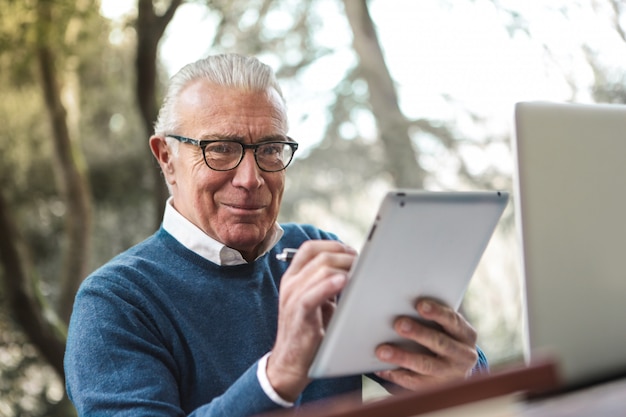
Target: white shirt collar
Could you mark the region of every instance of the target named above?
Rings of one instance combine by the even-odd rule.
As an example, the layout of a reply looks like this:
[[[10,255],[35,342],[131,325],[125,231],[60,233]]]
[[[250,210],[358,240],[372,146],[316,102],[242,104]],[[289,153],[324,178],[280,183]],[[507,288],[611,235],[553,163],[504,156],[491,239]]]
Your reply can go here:
[[[219,265],[238,265],[247,263],[240,252],[225,245],[209,236],[178,212],[171,203],[173,197],[170,197],[166,204],[163,219],[163,228],[185,247],[206,259]],[[269,232],[261,247],[257,259],[267,253],[280,239],[285,231],[276,222]]]

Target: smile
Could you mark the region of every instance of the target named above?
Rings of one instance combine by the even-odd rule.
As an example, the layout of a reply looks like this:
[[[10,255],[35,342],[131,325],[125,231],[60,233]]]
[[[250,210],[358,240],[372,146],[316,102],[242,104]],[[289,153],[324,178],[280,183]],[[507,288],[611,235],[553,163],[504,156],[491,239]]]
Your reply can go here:
[[[263,210],[265,206],[261,205],[249,205],[229,204],[225,204],[226,207],[232,210],[237,211],[243,211],[250,212]]]

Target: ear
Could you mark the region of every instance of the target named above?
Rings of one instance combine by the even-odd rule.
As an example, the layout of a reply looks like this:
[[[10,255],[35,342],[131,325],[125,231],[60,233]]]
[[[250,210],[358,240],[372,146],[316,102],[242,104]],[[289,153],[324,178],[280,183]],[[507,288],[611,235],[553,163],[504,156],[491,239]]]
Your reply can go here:
[[[149,146],[154,156],[159,164],[167,182],[173,185],[174,181],[174,173],[173,156],[169,147],[164,137],[152,135],[149,140]]]

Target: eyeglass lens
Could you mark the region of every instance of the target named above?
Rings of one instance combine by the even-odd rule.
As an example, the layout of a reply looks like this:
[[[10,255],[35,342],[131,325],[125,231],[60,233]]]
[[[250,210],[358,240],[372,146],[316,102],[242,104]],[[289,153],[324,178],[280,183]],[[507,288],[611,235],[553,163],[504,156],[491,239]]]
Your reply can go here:
[[[204,150],[205,161],[209,167],[215,170],[227,170],[234,169],[242,161],[244,154],[244,145],[238,142],[224,141],[209,143]],[[255,159],[260,169],[271,172],[283,170],[290,163],[294,153],[292,147],[285,143],[273,142],[269,142],[255,146]]]

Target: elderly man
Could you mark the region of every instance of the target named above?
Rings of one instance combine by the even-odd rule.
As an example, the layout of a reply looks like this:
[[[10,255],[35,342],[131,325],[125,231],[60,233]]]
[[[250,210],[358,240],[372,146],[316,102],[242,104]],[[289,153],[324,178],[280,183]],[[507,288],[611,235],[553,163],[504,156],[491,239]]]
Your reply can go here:
[[[233,54],[210,57],[188,65],[173,77],[149,143],[171,193],[161,227],[153,236],[111,260],[85,280],[77,295],[70,326],[65,364],[68,393],[80,415],[182,416],[246,416],[360,389],[361,376],[311,381],[306,375],[334,307],[333,300],[346,284],[347,273],[357,254],[333,235],[307,225],[276,224],[285,182],[285,172],[298,146],[288,135],[285,103],[273,72],[258,60]],[[475,346],[476,333],[456,311],[425,299],[416,306],[422,316],[440,323],[442,332],[428,328],[406,317],[396,321],[397,333],[431,348],[437,357],[408,352],[389,345],[380,346],[377,353],[382,360],[398,365],[396,370],[378,373],[378,378],[411,390],[451,378],[463,378],[486,363]],[[290,264],[276,260],[276,255],[289,246],[301,248]]]

